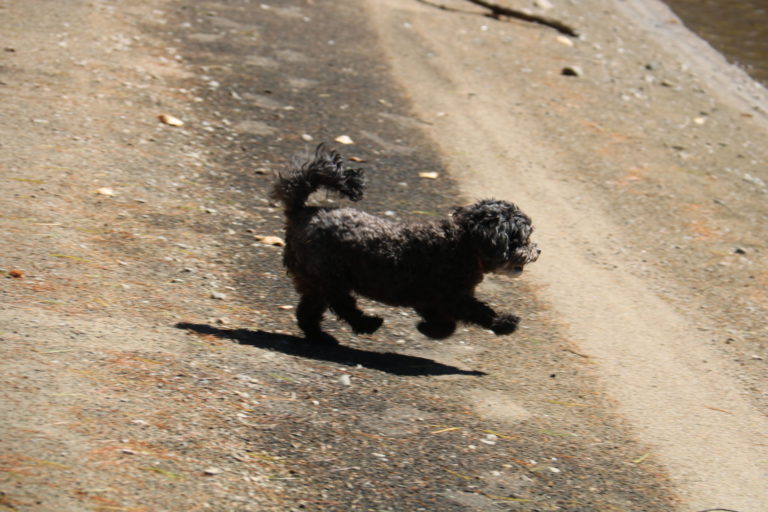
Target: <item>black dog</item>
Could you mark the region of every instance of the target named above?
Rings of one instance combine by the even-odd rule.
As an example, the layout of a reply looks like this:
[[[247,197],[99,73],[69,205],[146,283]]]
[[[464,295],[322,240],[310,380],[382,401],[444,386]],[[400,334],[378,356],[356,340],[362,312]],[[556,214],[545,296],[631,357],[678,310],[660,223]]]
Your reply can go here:
[[[323,314],[329,307],[357,333],[374,333],[384,322],[381,318],[364,314],[357,306],[354,293],[394,306],[412,307],[424,319],[418,325],[419,331],[431,338],[446,338],[454,332],[457,321],[475,323],[500,335],[514,332],[520,319],[512,314],[499,314],[474,297],[474,290],[488,271],[519,275],[526,264],[536,261],[541,250],[529,239],[533,229],[529,218],[513,204],[496,200],[485,200],[466,207],[455,208],[449,218],[433,222],[417,223],[399,223],[373,216],[353,208],[331,208],[309,207],[305,203],[310,194],[321,187],[356,201],[362,199],[364,184],[362,169],[345,169],[342,157],[335,151],[327,150],[321,143],[311,161],[278,175],[271,196],[284,204],[286,218],[286,243],[283,260],[301,298],[297,310],[298,324],[308,338],[322,338],[321,322]]]

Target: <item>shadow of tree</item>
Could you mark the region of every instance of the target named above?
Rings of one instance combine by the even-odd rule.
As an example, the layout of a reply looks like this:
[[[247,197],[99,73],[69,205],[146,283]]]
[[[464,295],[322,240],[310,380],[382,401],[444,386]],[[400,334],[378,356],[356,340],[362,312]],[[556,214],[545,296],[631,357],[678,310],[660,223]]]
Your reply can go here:
[[[324,340],[312,341],[294,336],[244,329],[221,329],[204,324],[182,323],[175,324],[177,328],[214,336],[225,339],[230,339],[242,344],[309,359],[333,362],[353,367],[359,365],[363,367],[401,376],[465,375],[482,376],[487,374],[481,371],[465,370],[422,357],[398,354],[389,352],[383,353],[352,348],[338,344],[337,340],[329,335]]]

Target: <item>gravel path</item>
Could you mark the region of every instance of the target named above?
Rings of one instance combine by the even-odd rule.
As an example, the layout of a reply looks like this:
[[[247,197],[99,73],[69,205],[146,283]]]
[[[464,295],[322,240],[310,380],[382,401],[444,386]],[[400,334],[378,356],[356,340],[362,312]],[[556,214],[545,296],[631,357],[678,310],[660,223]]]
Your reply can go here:
[[[763,105],[757,93],[736,97],[683,65],[661,36],[602,0],[555,5],[542,13],[578,29],[579,40],[542,25],[487,17],[476,2],[443,1],[444,10],[419,1],[370,2],[293,0],[284,2],[144,0],[129,2],[0,2],[0,175],[2,182],[0,285],[0,510],[51,511],[268,510],[691,511],[717,507],[758,512],[765,465],[765,391],[766,227]],[[386,320],[375,336],[356,336],[332,318],[325,322],[341,346],[329,349],[303,342],[293,319],[296,297],[280,265],[280,249],[257,238],[282,235],[282,214],[265,199],[273,171],[287,166],[294,155],[346,134],[353,142],[340,150],[364,162],[370,184],[362,209],[401,220],[432,218],[481,195],[517,201],[534,219],[543,256],[522,279],[489,278],[479,295],[524,317],[520,331],[504,339],[470,326],[440,343],[420,336],[413,312],[363,303]]]

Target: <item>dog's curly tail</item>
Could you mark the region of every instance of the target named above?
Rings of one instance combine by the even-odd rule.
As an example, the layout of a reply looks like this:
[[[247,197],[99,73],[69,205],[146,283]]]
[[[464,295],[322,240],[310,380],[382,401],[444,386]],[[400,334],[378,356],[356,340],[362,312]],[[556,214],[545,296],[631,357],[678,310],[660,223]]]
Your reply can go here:
[[[353,201],[359,201],[362,197],[365,184],[363,170],[359,168],[353,169],[344,168],[344,159],[337,151],[328,149],[322,142],[317,147],[313,158],[299,166],[277,173],[276,180],[271,192],[270,197],[283,203],[287,215],[303,208],[310,194],[321,188],[337,193]]]

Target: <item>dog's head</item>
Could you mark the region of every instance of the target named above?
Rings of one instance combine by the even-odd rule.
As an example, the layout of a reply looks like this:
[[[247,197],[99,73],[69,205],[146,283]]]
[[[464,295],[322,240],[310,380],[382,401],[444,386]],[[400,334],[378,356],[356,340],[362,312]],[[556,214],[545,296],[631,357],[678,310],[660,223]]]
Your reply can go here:
[[[537,260],[541,251],[530,239],[533,229],[530,218],[512,203],[498,200],[484,200],[468,206],[455,208],[452,213],[453,220],[461,226],[478,249],[478,257],[485,272],[495,272],[516,276],[522,273],[524,266]]]

